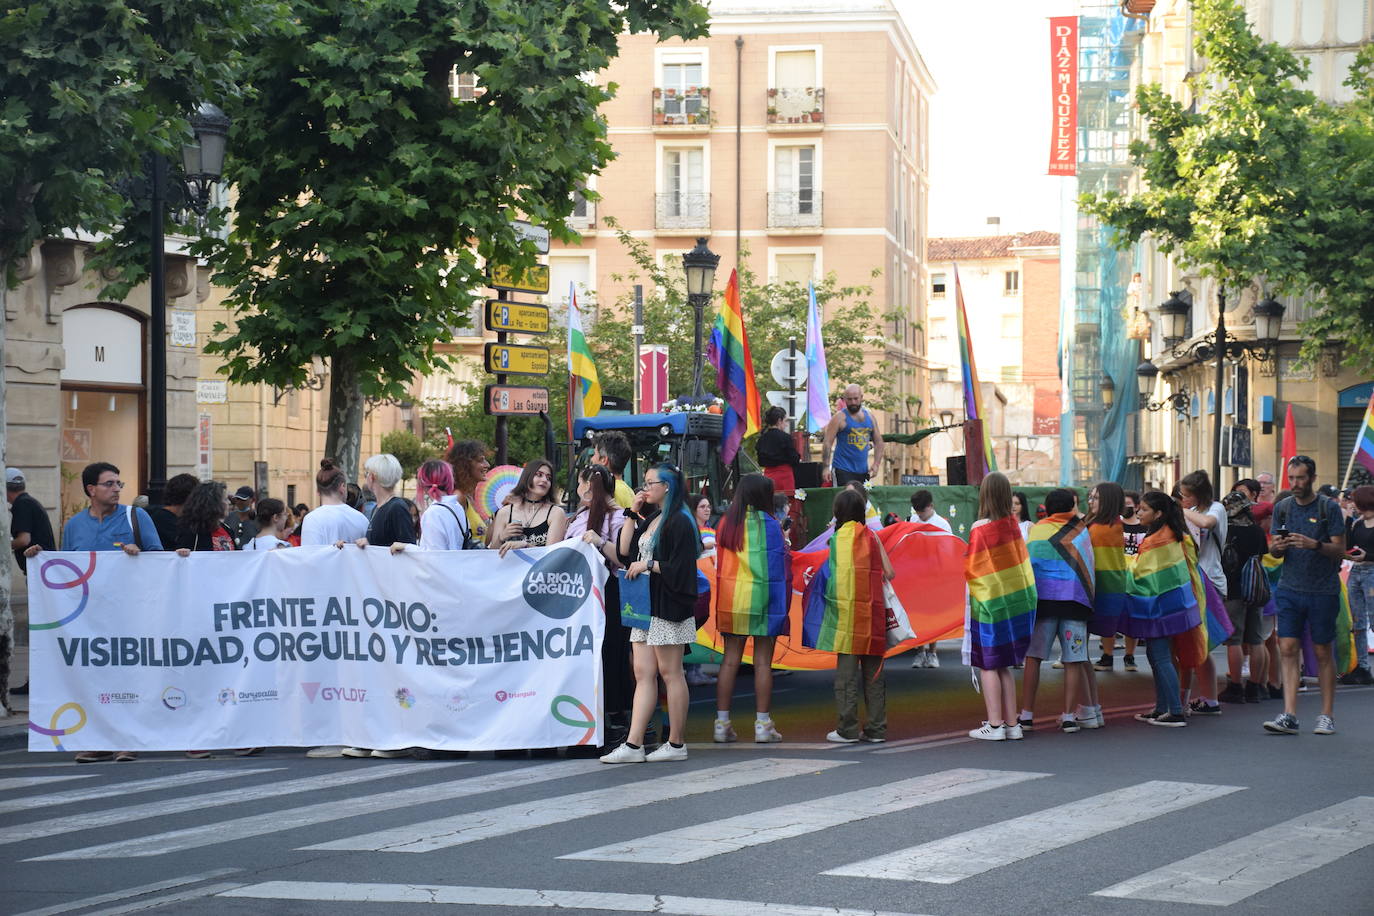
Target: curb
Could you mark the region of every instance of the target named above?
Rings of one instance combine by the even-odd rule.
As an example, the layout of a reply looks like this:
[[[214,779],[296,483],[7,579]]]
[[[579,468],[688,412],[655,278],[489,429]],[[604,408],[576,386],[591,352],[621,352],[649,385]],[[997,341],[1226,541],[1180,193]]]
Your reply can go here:
[[[25,749],[28,744],[28,728],[25,724],[0,727],[0,750]]]

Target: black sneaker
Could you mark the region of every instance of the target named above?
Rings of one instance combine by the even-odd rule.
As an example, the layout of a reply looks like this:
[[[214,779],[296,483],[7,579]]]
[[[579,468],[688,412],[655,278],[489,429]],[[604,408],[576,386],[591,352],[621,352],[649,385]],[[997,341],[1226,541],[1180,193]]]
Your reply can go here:
[[[1261,690],[1260,685],[1254,682],[1247,681],[1243,689],[1245,703],[1259,703],[1261,700]]]
[[[1033,718],[1022,718],[1018,717],[1016,724],[1020,726],[1026,733],[1034,730],[1034,722]]]
[[[1075,733],[1081,730],[1081,727],[1076,720],[1061,718],[1059,725],[1061,733]]]
[[[1099,671],[1109,671],[1113,670],[1114,664],[1114,659],[1112,655],[1104,652],[1098,661],[1094,665],[1094,670]]]
[[[1165,713],[1157,709],[1149,712],[1145,712],[1139,713],[1134,716],[1135,720],[1147,723],[1152,723],[1154,719],[1155,719]]]
[[[11,688],[9,692],[11,695],[18,696],[29,695],[29,683],[27,680],[22,686]]]
[[[1199,698],[1194,700],[1189,704],[1188,711],[1194,715],[1219,715],[1223,712],[1219,703],[1209,703]]]
[[[1184,727],[1188,724],[1186,719],[1182,714],[1166,713],[1147,720],[1149,724],[1162,727]]]
[[[1368,670],[1357,666],[1355,669],[1341,676],[1337,680],[1341,685],[1350,686],[1368,686],[1374,682],[1374,678]]]
[[[1283,692],[1281,687],[1271,683],[1265,684],[1269,696],[1268,698],[1272,700],[1283,700]]]
[[[1124,663],[1124,670],[1127,672],[1137,672],[1138,669],[1134,655],[1130,654],[1126,654],[1123,659]]]
[[[1242,703],[1246,702],[1244,690],[1241,684],[1231,681],[1227,686],[1218,696],[1219,702],[1236,703]]]

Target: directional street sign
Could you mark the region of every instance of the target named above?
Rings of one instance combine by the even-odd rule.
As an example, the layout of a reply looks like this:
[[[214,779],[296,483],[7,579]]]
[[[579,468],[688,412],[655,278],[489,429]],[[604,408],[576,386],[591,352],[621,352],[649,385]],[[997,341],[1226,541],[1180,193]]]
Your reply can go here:
[[[785,386],[789,383],[799,387],[805,385],[807,378],[807,365],[804,351],[800,348],[795,351],[795,358],[789,358],[793,355],[789,349],[783,349],[777,352],[772,359],[770,367],[773,378],[781,385]]]
[[[488,284],[492,288],[539,294],[547,294],[550,286],[550,271],[548,265],[535,265],[522,272],[515,270],[508,265],[498,264],[489,264],[488,269]]]
[[[486,314],[486,326],[488,330],[530,334],[546,334],[549,330],[549,310],[547,306],[498,300],[488,300]]]
[[[549,350],[543,347],[488,343],[485,347],[485,363],[487,371],[494,373],[505,373],[531,375],[547,375],[549,370]]]
[[[548,254],[550,246],[550,234],[547,228],[536,226],[524,220],[511,220],[510,223],[518,239],[522,241],[531,241],[535,243],[540,254]]]
[[[501,385],[487,385],[484,389],[484,408],[487,415],[496,416],[521,416],[536,415],[549,410],[549,399],[548,390],[543,387],[528,387]]]

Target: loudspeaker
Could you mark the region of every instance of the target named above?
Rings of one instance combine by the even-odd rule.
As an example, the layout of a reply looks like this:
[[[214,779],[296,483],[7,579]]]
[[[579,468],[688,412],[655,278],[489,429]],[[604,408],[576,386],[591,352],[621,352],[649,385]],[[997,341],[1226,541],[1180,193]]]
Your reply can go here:
[[[966,455],[949,456],[946,461],[947,469],[947,486],[967,486]]]
[[[821,484],[821,467],[819,462],[802,462],[794,467],[794,481],[797,488],[819,488]]]

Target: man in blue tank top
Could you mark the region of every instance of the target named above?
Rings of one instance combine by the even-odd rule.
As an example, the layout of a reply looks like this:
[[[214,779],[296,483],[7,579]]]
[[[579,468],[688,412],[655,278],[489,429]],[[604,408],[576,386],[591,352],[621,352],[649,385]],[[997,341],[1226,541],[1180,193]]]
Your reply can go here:
[[[863,482],[879,472],[883,447],[883,439],[872,416],[863,406],[863,390],[857,385],[850,384],[844,391],[845,409],[833,415],[825,429],[822,461],[824,481],[830,482],[833,470],[834,485],[842,487],[853,481]]]

